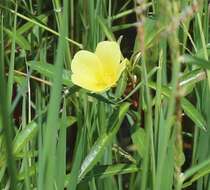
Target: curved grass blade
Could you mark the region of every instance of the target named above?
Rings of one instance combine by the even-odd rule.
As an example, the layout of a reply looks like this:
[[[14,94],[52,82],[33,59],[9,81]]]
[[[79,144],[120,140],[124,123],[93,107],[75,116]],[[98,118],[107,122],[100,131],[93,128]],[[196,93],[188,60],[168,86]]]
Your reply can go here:
[[[13,151],[15,155],[19,153],[24,147],[28,142],[30,140],[35,136],[38,130],[38,126],[37,123],[33,122],[31,122],[31,123],[27,125],[24,129],[22,129],[20,133],[17,134],[14,140],[13,145]]]
[[[141,170],[137,165],[133,164],[117,164],[115,165],[102,165],[94,167],[93,171],[88,173],[84,178],[85,179],[82,179],[81,183],[91,180],[93,178],[103,179],[104,178],[116,175],[128,174],[137,172]]]
[[[15,36],[15,40],[16,42],[22,49],[27,50],[31,50],[31,48],[30,44],[22,35],[17,32],[16,32]],[[14,33],[8,29],[4,28],[4,31],[12,41],[13,37],[14,39]]]
[[[181,103],[182,108],[188,117],[195,123],[197,127],[201,128],[202,130],[206,130],[206,125],[207,125],[205,120],[200,112],[185,98],[182,98]],[[171,92],[169,88],[165,86],[162,86],[161,89],[162,89],[161,93],[165,96],[169,98],[171,96]],[[150,81],[149,84],[150,88],[156,89],[156,84],[154,82]]]
[[[190,64],[199,66],[201,68],[207,69],[209,70],[210,69],[210,65],[209,61],[205,60],[206,59],[199,58],[195,56],[187,55],[182,55],[180,59],[181,61],[181,62],[185,63],[189,63]]]
[[[83,162],[81,168],[78,181],[81,181],[86,174],[90,171],[101,158],[103,154],[105,149],[112,141],[120,127],[121,124],[129,108],[129,103],[124,103],[120,106],[119,110],[117,110],[113,113],[114,117],[111,117],[109,122],[111,126],[111,127],[108,133],[104,134],[100,137],[98,139]],[[112,119],[115,118],[115,120]]]
[[[196,181],[200,178],[210,173],[210,159],[208,159],[197,165],[192,167],[186,171],[184,173],[182,177],[182,181],[184,182],[186,180],[190,178],[191,179],[183,184],[183,188],[190,186],[192,183]]]

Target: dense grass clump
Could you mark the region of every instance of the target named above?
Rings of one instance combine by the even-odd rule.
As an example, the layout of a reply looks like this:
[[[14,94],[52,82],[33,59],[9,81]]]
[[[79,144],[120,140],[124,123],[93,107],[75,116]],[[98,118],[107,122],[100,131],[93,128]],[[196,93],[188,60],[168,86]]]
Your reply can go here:
[[[210,68],[209,57],[210,53],[209,34],[209,0],[63,0],[1,0],[0,5],[0,189],[5,190],[137,190],[179,190],[183,189],[206,190],[210,189]]]

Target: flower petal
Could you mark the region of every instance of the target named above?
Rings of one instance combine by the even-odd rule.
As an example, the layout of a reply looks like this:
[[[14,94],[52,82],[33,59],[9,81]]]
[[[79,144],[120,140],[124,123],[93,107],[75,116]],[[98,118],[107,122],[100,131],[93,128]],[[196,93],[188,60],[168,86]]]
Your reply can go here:
[[[115,42],[106,41],[98,43],[95,54],[84,50],[77,52],[72,61],[71,68],[73,73],[71,77],[73,83],[81,87],[94,92],[101,92],[107,90],[116,84],[116,83],[125,67],[125,62],[120,64],[121,55],[120,46]]]
[[[104,82],[103,79],[104,73],[102,64],[98,57],[95,54],[88,51],[87,51],[82,50],[75,54],[75,55],[72,61],[71,68],[71,69],[73,73],[71,77],[73,83],[79,86],[88,90],[96,92],[103,91],[106,87],[107,86]]]
[[[106,90],[107,88],[108,87],[104,84],[99,84],[98,81],[94,81],[91,79],[81,75],[76,74],[72,74],[71,79],[73,83],[85,89],[89,90],[93,92],[101,92]]]
[[[116,70],[121,59],[121,53],[120,48],[117,42],[105,41],[98,43],[98,44],[96,48],[96,52],[95,52],[98,57],[102,63],[104,68],[108,73],[112,73],[114,70],[116,73]]]
[[[88,51],[82,50],[78,52],[77,52],[74,57],[71,64],[71,69],[73,73],[74,74],[79,75],[84,78],[88,80],[94,81],[97,80],[101,80],[102,74],[103,72],[102,68],[102,64],[98,57],[93,53],[92,53]]]

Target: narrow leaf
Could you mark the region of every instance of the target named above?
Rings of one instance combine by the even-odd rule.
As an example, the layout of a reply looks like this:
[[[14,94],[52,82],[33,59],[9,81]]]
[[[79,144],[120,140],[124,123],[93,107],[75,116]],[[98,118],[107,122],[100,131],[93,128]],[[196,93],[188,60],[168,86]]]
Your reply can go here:
[[[100,137],[98,139],[83,162],[81,168],[81,170],[79,176],[79,182],[86,174],[86,173],[90,171],[101,158],[103,154],[106,147],[111,143],[117,132],[123,120],[125,115],[129,108],[129,104],[127,103],[125,103],[121,105],[121,106],[117,112],[118,112],[117,115],[118,115],[115,119],[115,121],[113,121],[112,116],[109,123],[112,124],[112,125],[109,132],[105,134],[104,134]],[[116,112],[113,114],[116,115]]]
[[[50,78],[52,81],[54,74],[55,70],[55,66],[51,64],[47,63],[43,63],[34,61],[29,61],[31,62],[27,62],[27,65],[34,70],[46,77]],[[71,86],[73,85],[70,78],[70,72],[66,70],[63,69],[62,74],[62,82],[64,85]]]
[[[17,134],[14,140],[13,145],[13,150],[14,154],[17,154],[28,142],[30,140],[35,136],[38,130],[38,128],[37,123],[33,122],[31,122],[31,123],[27,125],[24,129],[22,129],[20,133]]]

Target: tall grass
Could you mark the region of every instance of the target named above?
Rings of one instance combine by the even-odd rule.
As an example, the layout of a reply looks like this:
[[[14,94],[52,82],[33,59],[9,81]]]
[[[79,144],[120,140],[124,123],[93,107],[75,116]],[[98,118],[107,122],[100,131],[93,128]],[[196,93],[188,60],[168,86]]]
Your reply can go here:
[[[210,97],[209,28],[209,7],[208,0],[144,0],[140,1],[134,0],[121,1],[117,0],[51,0],[8,1],[0,1],[0,189],[25,190],[59,190],[63,189],[72,190],[122,190],[126,189],[133,190],[176,190],[187,189],[206,190],[210,189],[209,177],[210,169]],[[75,53],[81,49],[89,50],[94,52],[98,42],[103,40],[116,41],[120,44],[123,55],[129,59],[125,70],[116,86],[104,93],[97,94],[92,93],[73,84],[71,80],[71,61]]]

